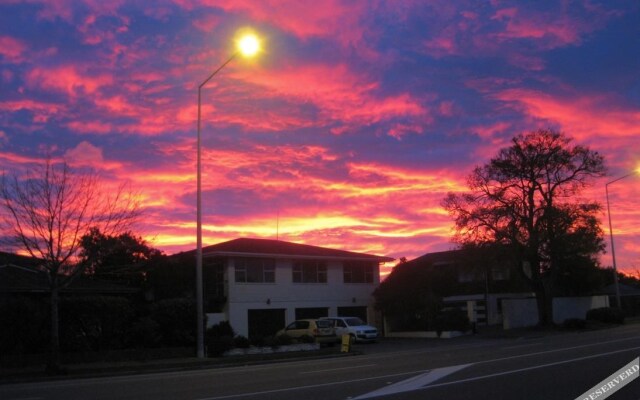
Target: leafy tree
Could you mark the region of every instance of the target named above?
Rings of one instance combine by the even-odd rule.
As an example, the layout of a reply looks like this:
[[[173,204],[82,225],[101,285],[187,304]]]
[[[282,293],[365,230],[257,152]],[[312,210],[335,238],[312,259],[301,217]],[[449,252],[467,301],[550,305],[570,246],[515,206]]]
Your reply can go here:
[[[572,274],[576,266],[597,265],[597,255],[604,251],[604,244],[597,217],[601,205],[577,197],[592,179],[605,175],[604,157],[586,147],[572,144],[572,140],[562,133],[546,130],[540,130],[514,137],[510,146],[499,151],[497,156],[484,165],[475,168],[468,179],[468,192],[460,194],[451,193],[443,200],[443,205],[454,219],[456,232],[454,239],[463,244],[497,243],[508,246],[517,257],[520,271],[536,293],[540,325],[552,322],[552,298],[555,285],[561,275]]]
[[[41,266],[47,271],[49,280],[51,316],[50,358],[47,367],[50,372],[55,373],[60,370],[59,353],[60,346],[59,331],[59,291],[66,287],[83,271],[86,264],[78,262],[78,256],[81,249],[81,238],[95,227],[106,234],[114,234],[125,231],[135,220],[140,213],[133,195],[123,185],[110,195],[103,191],[98,177],[93,171],[72,171],[65,162],[54,163],[50,158],[40,165],[24,174],[17,172],[9,176],[3,175],[0,188],[0,206],[2,213],[3,230],[12,245],[25,251],[31,256],[41,260]]]
[[[91,228],[89,232],[81,238],[81,245],[80,258],[85,267],[84,273],[89,276],[105,280],[117,281],[121,283],[138,286],[145,282],[145,271],[150,264],[159,262],[165,257],[161,251],[149,246],[145,240],[128,232],[121,233],[117,235],[105,235],[97,228]]]

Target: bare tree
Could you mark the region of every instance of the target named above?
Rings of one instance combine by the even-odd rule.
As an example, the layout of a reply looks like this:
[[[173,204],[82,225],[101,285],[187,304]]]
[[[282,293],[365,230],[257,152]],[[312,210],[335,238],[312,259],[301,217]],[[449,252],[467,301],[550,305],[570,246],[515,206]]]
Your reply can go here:
[[[97,174],[92,171],[72,171],[66,162],[56,162],[48,159],[39,166],[23,175],[16,173],[3,175],[0,189],[3,231],[13,246],[27,252],[30,256],[40,259],[49,279],[51,315],[50,355],[47,367],[50,372],[54,373],[60,370],[59,355],[60,348],[59,333],[59,317],[58,310],[60,290],[66,288],[85,268],[86,263],[81,263],[78,258],[82,236],[87,235],[92,227],[108,234],[114,234],[126,231],[139,215],[138,202],[124,184],[112,193],[105,193]]]

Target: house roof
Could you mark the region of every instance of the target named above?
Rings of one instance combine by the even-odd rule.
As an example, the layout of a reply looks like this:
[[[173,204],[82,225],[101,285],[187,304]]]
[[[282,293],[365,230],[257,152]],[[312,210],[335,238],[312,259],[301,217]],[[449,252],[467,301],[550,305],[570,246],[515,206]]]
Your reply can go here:
[[[462,252],[459,250],[450,250],[448,251],[434,252],[425,254],[412,260],[406,262],[406,264],[415,265],[421,265],[425,264],[434,265],[448,265],[454,263],[460,259]]]
[[[384,262],[393,261],[393,258],[362,253],[353,252],[295,243],[277,240],[244,238],[240,238],[209,246],[203,248],[203,257],[228,256],[235,256],[256,257],[265,256],[277,258],[320,259],[347,260],[354,260]]]

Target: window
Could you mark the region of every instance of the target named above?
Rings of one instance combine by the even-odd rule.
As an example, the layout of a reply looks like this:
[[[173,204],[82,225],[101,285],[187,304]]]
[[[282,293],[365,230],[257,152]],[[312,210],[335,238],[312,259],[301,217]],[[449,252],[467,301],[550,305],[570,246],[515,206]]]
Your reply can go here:
[[[298,261],[294,262],[292,272],[292,281],[295,283],[327,283],[327,267],[325,261],[308,260],[306,261]]]
[[[507,268],[493,267],[491,271],[492,280],[496,281],[503,280],[509,280],[510,278],[510,270]]]
[[[462,271],[458,271],[458,282],[461,283],[467,283],[474,282],[476,279],[475,273],[473,271],[461,270]]]
[[[275,283],[275,259],[251,258],[238,258],[235,262],[235,281],[238,283]]]
[[[343,271],[344,273],[344,283],[374,283],[374,276],[375,264],[370,262],[354,261],[348,261],[344,263]]]

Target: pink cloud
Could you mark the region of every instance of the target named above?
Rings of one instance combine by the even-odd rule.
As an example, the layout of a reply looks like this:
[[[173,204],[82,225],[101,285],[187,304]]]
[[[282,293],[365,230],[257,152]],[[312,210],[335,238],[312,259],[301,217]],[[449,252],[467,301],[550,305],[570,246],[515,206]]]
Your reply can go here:
[[[451,117],[454,115],[455,111],[455,102],[453,101],[442,101],[438,106],[438,111],[440,115],[447,117]]]
[[[0,36],[0,55],[6,59],[12,62],[23,62],[23,55],[27,48],[26,44],[19,40],[9,36]]]
[[[503,31],[491,35],[491,37],[506,41],[517,39],[528,39],[544,50],[578,44],[582,42],[584,35],[601,28],[616,14],[591,11],[589,19],[582,19],[574,18],[563,9],[558,10],[552,13],[548,12],[537,12],[532,9],[514,8],[498,9],[492,18],[505,24]]]
[[[206,14],[198,16],[193,22],[193,25],[198,29],[204,32],[211,32],[221,23],[221,18],[216,15]]]
[[[95,121],[73,121],[66,124],[70,129],[76,132],[88,134],[106,134],[112,132],[116,130],[112,124]]]
[[[114,81],[113,76],[105,74],[92,75],[78,69],[78,67],[71,65],[49,68],[36,67],[27,72],[26,77],[31,86],[40,87],[44,89],[64,92],[72,97],[82,94],[92,94],[98,91],[101,87],[112,85]]]
[[[358,18],[366,9],[364,4],[350,4],[337,0],[329,0],[323,1],[322,6],[318,6],[317,2],[313,0],[303,0],[292,2],[284,0],[273,0],[257,2],[250,0],[233,0],[225,1],[213,0],[208,3],[232,12],[242,12],[247,14],[253,19],[273,24],[304,39],[315,36],[332,36],[337,35],[358,36],[358,34],[348,30],[358,27]]]
[[[449,28],[449,32],[445,32],[440,36],[428,40],[424,43],[428,53],[434,57],[441,58],[441,57],[455,55],[459,53],[458,43],[456,42],[455,33],[450,30]]]
[[[318,64],[292,68],[283,69],[279,71],[257,71],[250,74],[233,74],[238,78],[252,84],[266,88],[264,95],[275,96],[283,96],[294,99],[294,103],[304,102],[314,104],[319,108],[321,117],[319,124],[327,124],[331,121],[338,121],[343,124],[356,125],[368,124],[396,117],[420,117],[426,121],[430,120],[428,110],[423,107],[418,100],[406,93],[381,97],[376,96],[377,82],[368,79],[360,74],[352,73],[344,65],[328,66]]]
[[[640,133],[640,111],[617,104],[615,97],[610,95],[582,95],[578,94],[559,96],[528,89],[508,89],[496,93],[493,97],[506,102],[519,109],[531,117],[540,120],[559,124],[562,129],[578,139],[585,139],[593,137],[637,137]]]
[[[65,159],[67,159],[71,165],[87,165],[91,166],[96,165],[103,167],[104,159],[102,149],[99,148],[86,141],[83,141],[74,148],[70,149],[65,152]]]
[[[405,136],[412,133],[417,134],[421,134],[424,130],[424,126],[417,124],[413,125],[403,124],[396,124],[389,129],[388,135],[397,139],[400,140]]]

